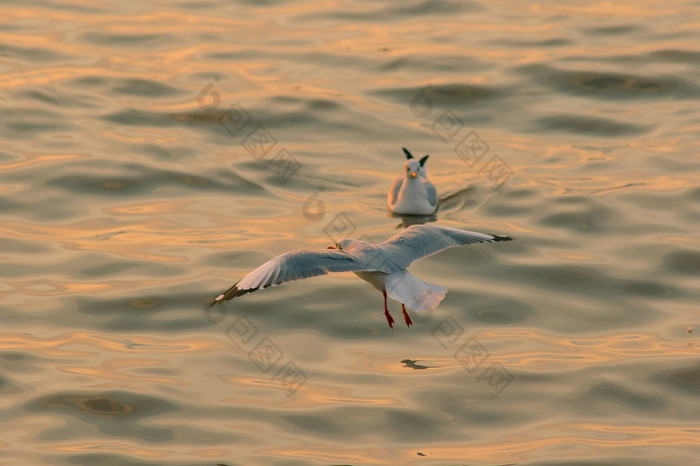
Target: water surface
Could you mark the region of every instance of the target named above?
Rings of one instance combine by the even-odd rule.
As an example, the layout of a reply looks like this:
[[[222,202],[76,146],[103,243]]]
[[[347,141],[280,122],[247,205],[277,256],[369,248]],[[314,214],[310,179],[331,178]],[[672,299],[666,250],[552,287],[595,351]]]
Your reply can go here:
[[[697,2],[547,3],[428,1],[398,2],[86,2],[3,2],[0,30],[0,297],[0,390],[5,423],[0,441],[2,464],[106,465],[389,464],[649,465],[694,464],[700,454],[698,273],[700,269],[699,206],[700,57]],[[383,242],[404,225],[386,212],[386,191],[404,163],[401,147],[429,157],[428,173],[443,199],[435,224],[514,236],[517,241],[453,249],[413,265],[415,276],[450,289],[443,303],[430,315],[414,315],[414,327],[404,327],[396,301],[389,304],[400,325],[390,330],[383,316],[381,294],[349,273],[279,286],[206,311],[206,302],[272,256],[300,247],[322,248],[343,235]]]

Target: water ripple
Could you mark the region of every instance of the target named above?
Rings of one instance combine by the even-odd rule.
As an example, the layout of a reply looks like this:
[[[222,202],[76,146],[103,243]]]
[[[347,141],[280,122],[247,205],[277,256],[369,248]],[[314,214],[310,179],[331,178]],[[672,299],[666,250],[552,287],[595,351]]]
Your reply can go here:
[[[0,389],[6,422],[0,453],[7,464],[137,465],[332,464],[695,464],[700,443],[697,289],[700,258],[697,142],[700,132],[697,5],[642,2],[507,4],[434,0],[324,3],[267,1],[25,2],[10,0],[1,4],[0,45],[0,175],[0,299]],[[386,211],[386,191],[406,163],[400,147],[429,156],[428,171],[442,202],[433,224],[515,236],[514,242],[455,248],[413,264],[415,276],[450,290],[434,312],[413,316],[415,326],[386,326],[382,294],[350,273],[297,281],[237,298],[223,307],[206,307],[212,298],[270,258],[296,248],[323,248],[342,235],[382,242],[407,224]],[[389,311],[400,317],[401,306],[390,299]]]

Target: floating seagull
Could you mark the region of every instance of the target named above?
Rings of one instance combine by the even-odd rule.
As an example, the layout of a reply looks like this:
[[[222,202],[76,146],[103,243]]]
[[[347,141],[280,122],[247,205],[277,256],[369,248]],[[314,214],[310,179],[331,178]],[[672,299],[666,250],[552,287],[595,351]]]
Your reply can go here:
[[[412,154],[407,149],[402,148],[406,156],[407,160],[405,164],[405,174],[396,178],[393,183],[389,191],[387,198],[390,211],[397,214],[412,215],[430,215],[436,211],[438,199],[436,190],[432,183],[427,179],[427,170],[424,164],[430,155],[423,156],[418,162],[414,159]]]
[[[408,327],[413,323],[405,307],[417,312],[433,310],[445,296],[447,289],[418,279],[407,271],[410,264],[418,259],[435,254],[445,249],[476,243],[506,241],[513,240],[507,236],[494,235],[431,225],[412,225],[383,243],[377,244],[349,238],[342,239],[325,249],[316,250],[306,249],[291,251],[273,258],[251,272],[215,299],[210,305],[218,304],[242,295],[289,281],[323,275],[333,272],[352,272],[382,292],[384,300],[384,313],[390,327],[393,328],[394,321],[387,307],[387,295],[402,304],[403,317]]]

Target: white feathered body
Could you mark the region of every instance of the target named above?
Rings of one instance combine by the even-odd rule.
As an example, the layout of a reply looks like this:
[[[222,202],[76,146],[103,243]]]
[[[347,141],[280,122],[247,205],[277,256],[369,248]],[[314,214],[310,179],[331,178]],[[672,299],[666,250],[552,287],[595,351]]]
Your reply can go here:
[[[422,163],[413,159],[409,159],[406,163],[404,169],[404,175],[396,178],[393,183],[388,193],[387,198],[388,206],[390,211],[397,214],[408,215],[429,215],[436,212],[438,201],[437,192],[434,186],[427,178],[427,168],[424,166],[425,158]]]
[[[429,215],[434,213],[437,208],[437,198],[435,194],[435,189],[431,182],[420,176],[415,178],[405,177],[397,177],[394,182],[389,192],[388,201],[389,209],[396,214],[413,215]]]

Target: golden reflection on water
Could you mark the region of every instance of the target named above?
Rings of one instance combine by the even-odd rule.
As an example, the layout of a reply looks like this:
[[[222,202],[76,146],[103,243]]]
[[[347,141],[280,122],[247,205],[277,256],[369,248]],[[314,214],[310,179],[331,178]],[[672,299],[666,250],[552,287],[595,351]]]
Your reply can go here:
[[[146,279],[122,280],[115,282],[76,282],[45,280],[38,279],[29,281],[6,279],[3,283],[6,287],[4,291],[0,292],[0,296],[8,296],[19,293],[26,296],[47,297],[70,295],[96,296],[100,293],[117,291],[127,289],[133,289],[135,284],[144,287],[155,287],[170,283],[170,280],[162,279]]]
[[[46,244],[47,239],[69,251],[96,251],[114,254],[127,258],[166,263],[178,263],[190,261],[184,246],[202,244],[202,229],[209,223],[221,225],[220,218],[222,214],[188,211],[192,218],[207,219],[196,223],[201,225],[193,229],[188,221],[186,203],[176,202],[169,202],[164,205],[153,203],[115,207],[111,209],[114,214],[118,213],[122,221],[117,221],[114,216],[80,221],[65,225],[56,225],[44,226],[37,224],[7,220],[2,231],[10,238]],[[244,246],[252,248],[267,245],[271,236],[280,238],[290,236],[290,232],[279,231],[280,218],[271,218],[247,223],[241,232],[246,232]],[[207,244],[221,243],[220,247],[230,249],[232,242],[239,243],[242,238],[234,236],[230,226],[210,227],[207,233]],[[145,217],[151,219],[146,223],[138,220]],[[163,216],[173,216],[180,220],[167,219]],[[294,214],[295,223],[303,223]]]
[[[52,451],[64,453],[99,453],[112,452],[118,454],[128,454],[143,458],[165,458],[170,456],[174,453],[172,450],[154,449],[149,449],[141,447],[137,447],[134,443],[121,442],[110,440],[111,441],[89,442],[65,443],[56,445],[42,446],[38,448],[43,451]]]
[[[544,451],[558,446],[557,456],[564,458],[578,458],[582,456],[578,448],[586,448],[591,456],[638,455],[641,447],[686,446],[697,446],[700,441],[700,434],[681,427],[647,425],[643,426],[596,423],[584,424],[570,423],[535,426],[528,435],[500,437],[491,442],[476,446],[430,446],[420,450],[431,458],[443,460],[463,460],[467,458],[476,461],[500,463],[512,461],[516,462],[548,457],[550,452]],[[578,435],[567,435],[566,432],[576,432]],[[610,434],[616,434],[614,438],[610,438]]]
[[[225,342],[212,340],[208,341],[199,339],[163,339],[140,335],[130,335],[126,337],[90,332],[66,332],[47,338],[41,338],[25,333],[7,334],[0,337],[0,350],[12,350],[31,349],[31,352],[45,356],[58,357],[88,357],[97,355],[95,351],[78,350],[65,348],[73,345],[91,347],[97,350],[104,350],[142,355],[145,349],[161,353],[201,352],[226,347]]]
[[[355,391],[339,386],[325,384],[312,380],[306,382],[303,389],[298,392],[293,398],[286,397],[284,391],[286,387],[283,383],[272,380],[268,377],[249,377],[239,376],[237,377],[226,377],[227,381],[235,386],[262,387],[274,389],[275,391],[255,393],[260,398],[225,397],[224,402],[236,405],[248,405],[267,406],[278,403],[284,404],[285,408],[307,410],[321,405],[356,406],[389,406],[401,404],[396,398],[382,397],[366,395],[362,396]],[[269,398],[271,392],[274,398]]]
[[[522,349],[514,353],[505,352],[494,355],[505,360],[504,365],[531,370],[562,370],[579,368],[583,365],[595,366],[640,360],[652,359],[656,360],[671,359],[676,360],[681,357],[697,357],[699,349],[686,342],[664,340],[654,333],[628,333],[612,334],[598,337],[578,338],[565,338],[524,329],[517,332],[518,340],[525,339],[528,347],[544,346],[550,350],[541,349],[535,350]],[[507,331],[487,331],[476,335],[476,338],[486,346],[497,344],[507,346],[507,338],[511,332]]]
[[[71,160],[77,160],[86,158],[86,155],[82,154],[36,154],[19,161],[2,164],[0,164],[0,172],[30,167],[31,166],[52,163],[63,162]]]
[[[583,456],[634,456],[640,453],[640,447],[692,447],[700,444],[700,433],[690,431],[687,427],[593,423],[562,423],[531,426],[529,434],[518,436],[501,436],[478,445],[452,444],[417,443],[413,448],[385,449],[331,447],[324,445],[311,446],[304,448],[283,448],[266,450],[270,454],[285,457],[313,458],[318,461],[384,464],[409,464],[422,458],[418,453],[422,453],[426,460],[498,464],[513,462],[531,461],[554,456],[564,460],[568,458],[579,459]]]
[[[580,369],[586,366],[596,367],[603,365],[650,359],[657,361],[665,359],[674,360],[687,357],[698,357],[699,347],[684,339],[675,341],[661,339],[659,335],[651,333],[627,333],[613,334],[597,337],[567,338],[525,329],[516,331],[508,330],[483,331],[472,335],[487,348],[491,348],[490,362],[498,361],[505,367],[530,371]],[[361,350],[348,350],[347,354],[355,361],[348,366],[348,370],[365,373],[414,375],[396,363],[404,356],[400,354],[375,353]],[[462,368],[455,359],[446,359],[443,353],[434,356],[429,353],[421,355],[420,364],[430,367],[425,373]],[[508,348],[513,346],[517,351],[493,351],[494,347]]]
[[[263,452],[270,455],[288,458],[306,458],[317,461],[326,463],[361,464],[407,464],[405,463],[396,463],[400,458],[392,450],[380,448],[349,448],[322,446],[314,446],[312,445],[305,448],[281,448],[265,449]]]
[[[114,359],[104,360],[101,364],[93,366],[82,365],[78,366],[58,366],[57,370],[72,374],[78,374],[91,376],[103,380],[124,381],[122,382],[158,383],[166,385],[176,385],[187,386],[191,385],[181,378],[163,377],[141,374],[127,374],[131,370],[148,369],[158,367],[169,366],[169,361],[162,359],[144,359],[133,360],[135,359]]]

